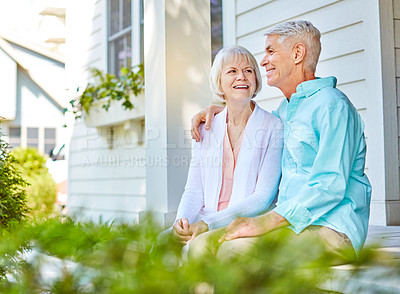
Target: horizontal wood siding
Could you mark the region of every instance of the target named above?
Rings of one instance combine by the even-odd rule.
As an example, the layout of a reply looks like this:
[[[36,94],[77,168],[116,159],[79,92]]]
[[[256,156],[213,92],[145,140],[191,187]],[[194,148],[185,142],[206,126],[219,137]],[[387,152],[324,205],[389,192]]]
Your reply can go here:
[[[76,93],[77,88],[84,89],[90,76],[89,68],[97,68],[104,71],[107,69],[107,19],[106,12],[107,0],[87,0],[83,1],[75,0],[70,0],[67,10],[66,24],[67,28],[67,33],[66,44],[68,48],[66,59],[66,77],[68,85],[69,95],[73,98]]]
[[[145,148],[137,142],[124,145],[121,135],[125,129],[123,125],[113,127],[118,140],[114,140],[114,148],[110,149],[107,142],[109,135],[106,128],[87,128],[83,121],[76,121],[70,147],[69,162],[69,194],[68,209],[72,214],[76,214],[81,217],[99,220],[100,216],[103,220],[119,218],[125,221],[130,220],[136,220],[140,212],[146,209]]]
[[[88,128],[81,119],[75,122],[72,138],[70,143],[69,164],[69,187],[68,211],[72,214],[85,218],[100,220],[121,219],[125,221],[136,221],[140,212],[146,210],[145,163],[146,156],[144,146],[130,140],[126,126],[120,125],[114,126],[113,148],[109,148],[107,140],[110,136],[107,128]],[[72,0],[67,16],[70,54],[67,69],[67,78],[72,97],[76,96],[77,87],[82,91],[90,77],[88,69],[94,67],[103,71],[107,71],[107,0],[90,0],[84,1]]]
[[[273,0],[237,0],[236,3],[236,9],[237,15],[243,14],[244,13],[250,10],[253,10],[260,6],[262,6],[267,3],[270,2],[275,1]]]

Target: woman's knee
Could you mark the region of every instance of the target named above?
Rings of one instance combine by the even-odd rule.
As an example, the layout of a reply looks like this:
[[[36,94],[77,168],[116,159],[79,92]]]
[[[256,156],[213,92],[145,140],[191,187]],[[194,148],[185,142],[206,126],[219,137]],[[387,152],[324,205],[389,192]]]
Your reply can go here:
[[[210,257],[211,256],[215,256],[219,246],[218,239],[223,235],[224,231],[223,229],[216,229],[218,230],[213,230],[199,235],[190,243],[188,257],[189,255],[189,260],[199,258],[206,256]]]

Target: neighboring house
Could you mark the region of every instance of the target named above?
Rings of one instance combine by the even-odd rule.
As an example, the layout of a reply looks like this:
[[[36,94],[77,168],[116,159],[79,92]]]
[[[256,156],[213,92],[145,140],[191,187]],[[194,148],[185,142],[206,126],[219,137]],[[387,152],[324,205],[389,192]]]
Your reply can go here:
[[[11,147],[35,147],[41,154],[48,155],[56,146],[58,154],[53,154],[57,161],[48,160],[47,165],[57,184],[58,202],[62,203],[66,200],[67,176],[67,162],[62,154],[68,147],[69,140],[68,129],[63,126],[68,122],[64,114],[64,110],[68,105],[65,88],[65,64],[63,50],[65,46],[65,1],[61,0],[52,1],[42,0],[29,1],[25,0],[17,0],[0,3],[0,84],[2,89],[0,115],[4,120],[1,127],[6,139]]]
[[[41,48],[26,44],[22,41],[9,38],[5,39],[0,36],[0,77],[2,92],[0,99],[2,105],[0,115],[5,118],[2,128],[10,147],[35,147],[43,154],[47,154],[55,148],[57,144],[63,143],[63,129],[64,119],[63,110],[66,106],[64,102],[64,62],[62,58]]]
[[[211,63],[211,47],[210,4],[214,20],[219,6],[222,19],[222,37],[224,45],[239,44],[245,46],[260,60],[264,49],[263,33],[270,26],[290,19],[308,19],[322,32],[322,50],[317,76],[335,75],[338,79],[338,87],[347,94],[363,118],[368,146],[366,172],[372,182],[371,225],[400,225],[399,170],[399,121],[398,112],[400,97],[400,0],[379,1],[375,0],[236,0],[222,0],[222,11],[217,1],[201,0],[192,1],[152,0],[139,0],[96,0],[81,1],[73,0],[67,10],[67,78],[68,88],[84,87],[89,78],[87,68],[94,67],[114,73],[121,65],[145,64],[146,90],[144,94],[145,110],[141,104],[130,114],[114,105],[113,115],[94,110],[92,114],[76,122],[71,144],[69,172],[69,212],[92,218],[138,220],[142,211],[153,210],[162,223],[169,223],[174,216],[185,184],[190,155],[190,117],[212,101],[208,83],[208,74]],[[279,89],[267,87],[265,80],[263,89],[256,99],[261,106],[270,111],[278,106],[283,97]]]

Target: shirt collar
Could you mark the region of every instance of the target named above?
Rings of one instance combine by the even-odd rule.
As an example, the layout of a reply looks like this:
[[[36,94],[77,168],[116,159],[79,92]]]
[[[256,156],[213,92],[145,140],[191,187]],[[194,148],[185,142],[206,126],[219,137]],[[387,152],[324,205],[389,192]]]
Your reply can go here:
[[[337,80],[335,77],[331,76],[329,77],[322,78],[316,77],[315,79],[306,81],[299,84],[296,89],[296,93],[292,94],[294,95],[302,97],[308,97],[312,95],[319,90],[326,87],[336,87]]]

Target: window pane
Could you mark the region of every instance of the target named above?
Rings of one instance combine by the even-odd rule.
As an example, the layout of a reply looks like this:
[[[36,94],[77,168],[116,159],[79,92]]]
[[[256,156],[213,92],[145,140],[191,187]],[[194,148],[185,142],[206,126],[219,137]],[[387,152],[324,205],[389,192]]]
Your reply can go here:
[[[125,66],[129,68],[131,68],[132,64],[131,63],[131,54],[132,56],[131,45],[132,41],[131,40],[131,36],[130,31],[128,35],[127,33],[126,44],[125,54],[126,56],[126,62]]]
[[[20,138],[21,136],[21,128],[19,127],[10,127],[9,130],[9,138]]]
[[[30,147],[38,148],[38,128],[27,128],[27,145]]]
[[[132,43],[131,45],[132,40],[131,36],[132,32],[132,0],[109,0],[109,14],[110,24],[108,50],[108,72],[117,76],[118,78],[120,75],[120,68],[125,67],[131,68],[132,64]],[[116,13],[117,9],[119,13]]]
[[[17,147],[21,145],[21,128],[19,127],[10,127],[9,130],[9,147],[12,148]]]
[[[119,30],[119,0],[110,0],[109,9],[109,35],[112,35],[118,32]]]
[[[222,19],[222,0],[210,0],[211,18],[211,38],[212,60],[214,60],[215,56],[222,47],[223,45],[223,40]]]
[[[140,18],[140,51],[141,49],[140,56],[140,62],[144,62],[144,40],[143,36],[144,32],[144,7],[143,0],[141,0],[140,5],[140,11],[141,9]]]
[[[38,128],[27,128],[27,138],[30,139],[38,139]]]
[[[124,65],[124,53],[123,38],[119,38],[113,42],[114,44],[114,56],[112,57],[114,61],[114,65],[113,72],[111,72],[117,76],[120,76],[120,70]]]
[[[44,146],[45,150],[45,154],[50,154],[50,153],[56,146],[56,144],[46,143]]]
[[[9,141],[9,147],[12,148],[18,147],[21,146],[21,139],[19,138],[10,138]]]
[[[55,139],[56,137],[56,129],[54,128],[45,128],[45,140],[50,139]]]
[[[54,128],[45,128],[45,141],[44,148],[45,154],[48,154],[55,148],[56,144],[56,129]]]
[[[29,147],[38,149],[38,142],[30,142],[28,139],[27,146]]]
[[[123,0],[123,28],[129,27],[131,24],[131,0]]]

